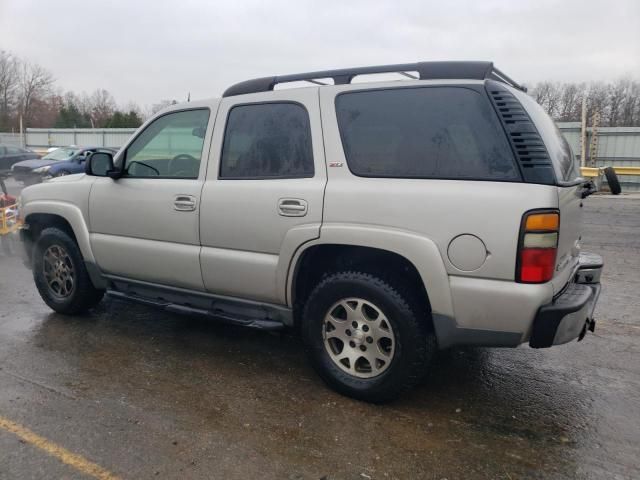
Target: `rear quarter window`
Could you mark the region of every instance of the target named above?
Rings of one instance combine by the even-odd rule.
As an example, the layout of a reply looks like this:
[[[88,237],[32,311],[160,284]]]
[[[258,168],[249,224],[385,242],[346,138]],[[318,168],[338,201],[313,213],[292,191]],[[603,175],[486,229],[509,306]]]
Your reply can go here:
[[[465,179],[520,181],[520,176],[504,132],[487,98],[472,89],[461,87],[420,87],[377,90],[342,93],[336,97],[336,112],[345,155],[350,170],[358,176],[413,178]]]
[[[567,140],[562,134],[554,121],[536,101],[528,95],[520,92],[515,92],[516,96],[528,113],[540,134],[544,142],[548,153],[551,159],[556,176],[560,181],[570,182],[576,180],[580,175],[579,163],[574,154]]]

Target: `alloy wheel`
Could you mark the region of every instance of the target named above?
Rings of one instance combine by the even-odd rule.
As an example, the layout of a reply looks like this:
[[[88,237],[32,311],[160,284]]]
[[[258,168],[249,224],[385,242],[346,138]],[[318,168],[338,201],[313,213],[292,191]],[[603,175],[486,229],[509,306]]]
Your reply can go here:
[[[62,246],[56,245],[50,245],[44,253],[42,266],[44,275],[48,288],[52,295],[60,299],[65,299],[71,296],[75,289],[75,272],[71,258],[66,250]]]
[[[332,361],[342,370],[358,378],[371,378],[382,374],[390,365],[394,356],[396,343],[394,334],[391,324],[381,309],[369,301],[359,298],[345,298],[333,305],[325,316],[323,324],[323,336],[325,348]]]

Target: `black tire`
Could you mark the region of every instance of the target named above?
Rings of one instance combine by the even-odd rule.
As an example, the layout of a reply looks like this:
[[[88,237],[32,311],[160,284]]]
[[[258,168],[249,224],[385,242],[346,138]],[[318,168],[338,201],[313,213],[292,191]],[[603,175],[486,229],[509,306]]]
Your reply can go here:
[[[613,195],[617,195],[621,193],[621,186],[619,180],[615,171],[613,167],[607,167],[604,169],[604,173],[611,192]]]
[[[305,304],[301,325],[302,335],[311,363],[321,378],[332,388],[344,395],[368,402],[381,403],[393,400],[420,382],[426,373],[428,364],[437,347],[435,336],[432,332],[430,316],[426,307],[416,302],[408,289],[394,285],[371,274],[350,271],[334,273],[326,277],[315,287]],[[358,297],[379,307],[389,321],[395,338],[395,349],[393,357],[387,368],[380,374],[371,378],[363,378],[347,373],[336,364],[325,348],[324,334],[325,328],[324,319],[333,305],[342,300],[350,297]]]
[[[104,295],[104,291],[96,289],[93,285],[86,269],[82,255],[75,241],[65,232],[57,228],[48,228],[42,231],[34,246],[32,258],[32,267],[35,284],[43,300],[50,308],[59,313],[73,315],[82,313],[98,304]],[[50,286],[45,276],[44,259],[45,252],[52,246],[62,247],[68,256],[75,276],[72,289],[68,296],[63,297],[57,296]]]

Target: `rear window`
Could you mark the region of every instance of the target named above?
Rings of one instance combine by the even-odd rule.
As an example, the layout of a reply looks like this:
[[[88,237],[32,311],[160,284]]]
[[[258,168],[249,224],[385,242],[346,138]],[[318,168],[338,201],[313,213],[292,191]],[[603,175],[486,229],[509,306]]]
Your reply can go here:
[[[487,99],[474,90],[461,87],[423,87],[380,90],[372,90],[340,94],[336,99],[336,112],[345,154],[349,168],[355,175],[377,177],[501,180],[519,181],[520,176],[504,132]]]

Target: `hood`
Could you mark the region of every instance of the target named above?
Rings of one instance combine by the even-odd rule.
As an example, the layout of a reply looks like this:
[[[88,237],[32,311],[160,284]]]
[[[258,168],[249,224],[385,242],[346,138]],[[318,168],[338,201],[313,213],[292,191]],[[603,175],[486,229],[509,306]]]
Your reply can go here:
[[[46,180],[47,183],[64,183],[75,182],[83,179],[86,175],[83,173],[78,173],[76,174],[72,174],[59,177],[56,177]]]
[[[27,160],[15,163],[13,167],[24,167],[32,169],[54,164],[58,162],[58,161],[46,159],[34,159],[30,160]]]

